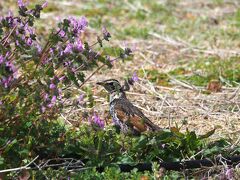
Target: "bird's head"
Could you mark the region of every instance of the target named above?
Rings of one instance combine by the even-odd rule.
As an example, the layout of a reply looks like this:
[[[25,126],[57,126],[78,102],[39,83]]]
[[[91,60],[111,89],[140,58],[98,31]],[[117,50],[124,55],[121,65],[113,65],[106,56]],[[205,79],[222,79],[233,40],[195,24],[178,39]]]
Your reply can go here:
[[[118,81],[114,79],[109,79],[101,82],[97,82],[97,84],[102,86],[110,93],[118,92],[122,92],[123,90],[122,91],[122,87],[119,82],[120,81]]]

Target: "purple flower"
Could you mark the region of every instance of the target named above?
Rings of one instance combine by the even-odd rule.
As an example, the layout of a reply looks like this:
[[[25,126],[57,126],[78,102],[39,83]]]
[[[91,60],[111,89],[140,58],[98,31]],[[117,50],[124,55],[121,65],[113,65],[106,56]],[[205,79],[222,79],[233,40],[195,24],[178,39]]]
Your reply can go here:
[[[49,95],[46,93],[43,98],[44,98],[45,101],[49,99]]]
[[[50,48],[49,51],[53,56],[54,53],[54,49],[52,48]]]
[[[71,22],[69,23],[74,27],[72,28],[76,28],[78,24],[77,19],[74,17],[70,17],[67,19]]]
[[[48,2],[46,1],[42,4],[42,8],[46,8],[48,6]]]
[[[4,58],[1,54],[0,57],[0,65],[4,62]]]
[[[15,31],[16,35],[19,35],[19,30],[17,28]]]
[[[35,47],[37,48],[37,52],[40,54],[42,51],[42,47],[38,44],[36,44]]]
[[[112,60],[111,59],[109,55],[108,55],[105,57],[107,61],[109,61],[112,65],[114,61]]]
[[[226,178],[230,180],[232,180],[234,177],[234,172],[233,168],[227,168],[225,172]]]
[[[74,42],[74,47],[77,51],[81,52],[83,49],[83,45],[81,41],[81,40],[78,39],[78,40]]]
[[[59,36],[62,38],[64,38],[66,34],[63,30],[60,30],[59,32]]]
[[[54,95],[51,100],[51,103],[54,104],[56,103],[56,99],[58,98]]]
[[[56,85],[52,83],[51,83],[49,87],[51,89],[55,89],[56,87]]]
[[[58,97],[61,101],[63,96],[62,94],[62,90],[60,89],[56,90],[58,91]]]
[[[3,87],[4,85],[4,88],[8,88],[9,87],[12,80],[12,77],[10,76],[7,78],[3,76],[1,80],[0,79],[0,83]]]
[[[10,56],[11,52],[10,54],[10,51],[8,51],[5,56],[6,57]]]
[[[18,0],[18,6],[21,7],[25,6],[26,5],[25,2],[24,4],[22,0]]]
[[[47,105],[47,107],[52,108],[56,102],[57,98],[55,95],[54,95],[51,100],[51,103]]]
[[[15,41],[17,47],[18,46],[20,45],[18,40]]]
[[[69,61],[67,61],[62,64],[65,66],[70,66],[71,62]]]
[[[8,17],[13,17],[13,13],[10,9],[10,11],[8,11]]]
[[[44,106],[43,107],[42,105],[41,110],[43,114],[46,110],[46,107]]]
[[[139,79],[136,72],[134,72],[132,78],[131,78],[133,82],[137,82]]]
[[[106,41],[109,41],[109,39],[111,36],[111,35],[107,29],[105,28],[107,27],[103,27],[102,30],[103,36]]]
[[[63,50],[64,54],[68,54],[72,52],[73,46],[71,43],[68,43],[64,51]]]
[[[83,98],[84,100],[84,94],[81,94],[77,99],[78,104],[83,104],[84,103]]]
[[[1,106],[3,104],[1,100],[0,103]]]
[[[6,61],[8,62],[5,62],[5,65],[11,69],[12,63],[10,61]]]
[[[81,17],[78,21],[75,17],[71,17],[67,19],[71,22],[70,23],[71,30],[76,38],[78,36],[82,33],[80,32],[83,31],[88,25],[87,19],[83,16],[84,17]]]
[[[52,108],[54,105],[55,104],[51,103],[47,105],[48,108]]]
[[[5,66],[6,64],[7,68],[8,66],[11,71],[12,73],[13,71],[13,73],[17,71],[17,69],[12,62],[8,61],[6,63],[5,61]]]
[[[59,81],[61,81],[65,79],[65,78],[64,74],[63,76],[59,78]]]
[[[18,78],[18,71],[15,71],[13,74],[13,78],[16,79]]]
[[[96,125],[101,128],[103,129],[105,125],[105,122],[102,120],[100,118],[95,112],[94,114],[90,119],[90,123]]]
[[[44,65],[49,63],[52,59],[47,57],[44,57],[41,63],[44,64]]]
[[[22,25],[24,26],[24,30],[31,35],[33,35],[35,31],[35,29],[29,26],[27,25],[29,24],[24,25],[26,24]]]
[[[77,69],[73,67],[72,67],[71,70],[75,75],[77,71]]]
[[[89,26],[88,25],[88,22],[85,16],[82,16],[79,21],[79,25],[81,26],[82,30],[86,28],[85,27]]]
[[[31,46],[33,41],[31,40],[33,39],[29,38],[26,40],[26,44],[29,46]]]

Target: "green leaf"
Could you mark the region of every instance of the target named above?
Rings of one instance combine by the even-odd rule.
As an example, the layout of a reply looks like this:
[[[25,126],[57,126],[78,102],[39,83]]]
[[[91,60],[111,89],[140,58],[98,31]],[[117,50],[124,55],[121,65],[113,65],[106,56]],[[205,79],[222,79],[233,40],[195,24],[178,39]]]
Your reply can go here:
[[[199,139],[205,139],[211,136],[215,133],[216,128],[215,128],[212,130],[207,132],[206,134],[202,135],[199,136]]]
[[[119,163],[128,164],[133,164],[135,162],[136,163],[132,157],[127,154],[122,155],[119,159]]]
[[[54,68],[52,64],[47,68],[47,69],[45,73],[50,77],[53,77],[54,75]]]
[[[179,128],[175,127],[171,127],[170,130],[173,134],[181,138],[185,137],[184,136],[184,134],[179,131]]]
[[[82,82],[84,82],[85,78],[85,74],[81,72],[80,71],[77,75],[77,78]]]
[[[3,165],[4,163],[4,158],[0,156],[0,165]]]
[[[4,150],[4,152],[7,152],[18,142],[17,139],[14,139],[11,143],[10,142]]]
[[[105,64],[110,68],[112,68],[113,65],[111,63],[108,59],[103,57],[104,56],[99,56],[98,58],[98,62],[99,61]]]
[[[78,84],[77,78],[76,78],[74,73],[70,71],[68,71],[67,75],[68,79],[72,81],[78,88],[79,86],[79,82]]]
[[[28,128],[32,126],[32,122],[27,122],[26,125]]]

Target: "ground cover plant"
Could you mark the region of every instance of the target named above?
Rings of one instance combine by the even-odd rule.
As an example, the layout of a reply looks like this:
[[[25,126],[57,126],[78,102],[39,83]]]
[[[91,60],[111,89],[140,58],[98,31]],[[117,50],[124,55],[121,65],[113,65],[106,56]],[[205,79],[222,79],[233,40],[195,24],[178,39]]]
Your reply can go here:
[[[14,12],[2,16],[0,30],[1,43],[0,74],[0,169],[5,170],[25,166],[27,170],[8,171],[1,174],[1,178],[40,178],[103,179],[145,179],[191,177],[237,179],[239,175],[239,169],[228,165],[224,162],[218,167],[181,171],[165,171],[159,168],[159,162],[174,162],[186,160],[234,156],[239,154],[239,60],[239,5],[220,1],[198,2],[192,4],[188,1],[160,3],[156,1],[149,2],[143,0],[123,2],[102,1],[67,4],[41,2],[40,5],[28,4],[23,1],[18,1],[19,16]],[[134,71],[139,75],[139,81],[135,83],[128,95],[147,113],[156,124],[167,129],[156,134],[146,133],[138,137],[123,135],[114,128],[107,113],[107,94],[93,85],[99,80],[114,77],[120,80],[131,77]],[[141,172],[134,168],[130,173],[120,171],[118,164],[129,164],[134,165],[138,163],[152,163],[151,171]],[[65,11],[56,25],[46,26],[51,20],[51,13],[57,13],[63,7]],[[136,51],[132,61],[126,58],[131,53],[130,49],[121,47],[123,40]],[[206,12],[219,8],[219,14],[213,16]],[[47,14],[47,19],[39,22],[39,18]],[[78,15],[80,17],[70,17],[66,14]],[[202,11],[191,11],[197,7]],[[6,1],[2,6],[12,4]],[[110,39],[113,46],[107,46]],[[79,167],[79,171],[72,168]]]

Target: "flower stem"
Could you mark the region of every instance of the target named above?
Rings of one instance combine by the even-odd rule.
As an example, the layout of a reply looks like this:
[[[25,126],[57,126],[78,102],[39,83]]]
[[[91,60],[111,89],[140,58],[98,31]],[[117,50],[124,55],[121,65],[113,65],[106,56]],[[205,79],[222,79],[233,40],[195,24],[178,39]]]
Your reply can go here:
[[[97,68],[92,74],[88,76],[85,80],[79,87],[80,88],[93,76],[101,69],[107,64],[103,64]]]

